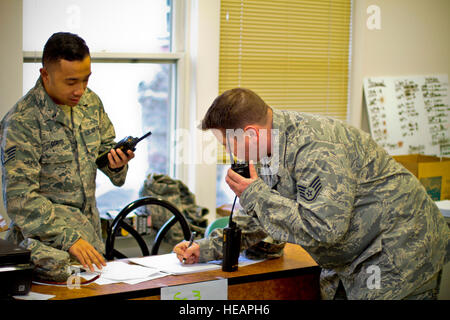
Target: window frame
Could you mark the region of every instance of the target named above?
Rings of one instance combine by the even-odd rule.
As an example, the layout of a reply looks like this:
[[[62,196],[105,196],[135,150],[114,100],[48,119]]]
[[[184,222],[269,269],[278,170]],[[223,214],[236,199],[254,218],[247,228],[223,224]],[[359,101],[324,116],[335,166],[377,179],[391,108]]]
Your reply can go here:
[[[184,164],[176,160],[175,146],[172,142],[175,140],[174,132],[181,127],[185,127],[188,120],[178,106],[185,100],[186,85],[185,78],[185,55],[186,39],[185,28],[187,27],[186,14],[186,0],[172,0],[171,5],[171,39],[170,52],[152,53],[116,52],[90,52],[91,63],[148,63],[159,64],[163,63],[170,64],[174,66],[171,79],[171,88],[172,88],[170,105],[171,123],[169,133],[169,141],[171,142],[171,147],[169,151],[169,170],[168,175],[177,178],[182,178],[185,171]],[[22,51],[23,55],[22,64],[27,63],[42,63],[42,51]]]
[[[183,160],[175,162],[175,178],[183,181],[196,196],[196,202],[209,209],[208,219],[214,219],[216,208],[216,190],[210,186],[215,186],[216,176],[216,164],[199,164],[198,149],[201,149],[203,133],[198,130],[199,120],[203,117],[211,103],[218,94],[219,46],[220,24],[220,0],[174,0],[172,5],[174,6],[172,21],[172,34],[180,35],[172,41],[171,53],[141,55],[141,58],[155,59],[153,61],[165,61],[172,56],[176,61],[175,67],[177,72],[176,91],[172,96],[177,106],[176,123],[175,128],[186,130],[190,133],[183,143],[190,145]],[[15,101],[23,95],[23,89],[22,68],[25,58],[32,62],[39,62],[41,56],[39,52],[24,52],[22,46],[22,32],[20,32],[17,48],[18,55],[24,55],[18,59],[19,75],[19,89]],[[17,14],[22,27],[22,4]],[[176,153],[175,148],[171,148],[171,152]],[[171,154],[171,162],[175,155]],[[113,59],[111,55],[106,58]],[[179,142],[170,141],[174,144]]]

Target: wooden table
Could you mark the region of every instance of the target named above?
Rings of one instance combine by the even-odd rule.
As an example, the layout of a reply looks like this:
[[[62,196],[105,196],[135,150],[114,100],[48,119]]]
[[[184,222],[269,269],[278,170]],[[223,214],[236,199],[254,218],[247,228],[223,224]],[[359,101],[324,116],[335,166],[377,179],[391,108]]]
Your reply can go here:
[[[40,293],[56,295],[55,300],[82,299],[135,299],[156,300],[160,299],[160,291],[161,287],[186,284],[198,282],[215,280],[224,278],[228,279],[228,299],[233,300],[281,300],[320,299],[319,282],[320,268],[304,249],[297,245],[287,244],[284,250],[284,257],[270,260],[240,268],[235,272],[225,272],[217,270],[191,274],[174,276],[169,276],[132,285],[121,283],[106,285],[89,284],[77,289],[70,289],[65,286],[58,286],[32,285],[31,291]]]

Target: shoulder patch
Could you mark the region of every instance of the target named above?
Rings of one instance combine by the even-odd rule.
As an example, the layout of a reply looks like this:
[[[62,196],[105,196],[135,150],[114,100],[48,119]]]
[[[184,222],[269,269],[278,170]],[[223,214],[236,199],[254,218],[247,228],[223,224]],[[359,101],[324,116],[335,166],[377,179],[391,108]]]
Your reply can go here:
[[[313,180],[309,185],[310,186],[306,186],[299,184],[297,185],[297,189],[301,198],[308,202],[312,202],[316,200],[317,197],[322,189],[322,184],[318,175]]]

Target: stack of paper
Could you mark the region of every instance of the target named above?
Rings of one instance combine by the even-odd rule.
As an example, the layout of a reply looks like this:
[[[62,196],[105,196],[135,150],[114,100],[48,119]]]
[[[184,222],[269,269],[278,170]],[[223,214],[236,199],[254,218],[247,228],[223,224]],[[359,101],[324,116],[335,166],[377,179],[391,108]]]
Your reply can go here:
[[[172,274],[177,275],[200,272],[220,269],[222,264],[222,260],[217,260],[206,263],[186,264],[182,264],[177,258],[175,253],[168,254],[128,259],[132,262],[146,267],[155,269],[164,272]],[[265,260],[252,260],[248,259],[241,255],[238,261],[238,266],[243,267],[251,264],[258,263]]]
[[[166,276],[170,274],[179,275],[220,269],[222,261],[218,260],[207,263],[187,264],[182,264],[177,258],[175,253],[168,254],[149,256],[129,259],[133,264],[117,261],[108,262],[107,265],[100,270],[95,267],[95,272],[84,272],[79,275],[88,281],[100,273],[100,278],[94,282],[101,285],[120,282],[124,282],[128,284],[134,284]],[[251,264],[260,262],[265,260],[251,260],[247,259],[241,255],[239,259],[239,268]]]
[[[55,297],[55,295],[51,295],[43,294],[35,292],[30,291],[27,295],[23,295],[13,296],[14,299],[21,300],[48,300]]]
[[[168,275],[167,273],[159,272],[158,270],[146,268],[141,266],[129,264],[119,261],[114,261],[106,263],[108,264],[100,270],[94,266],[95,271],[91,272],[87,271],[79,275],[87,280],[89,280],[100,274],[100,278],[94,282],[101,285],[122,282],[129,284],[136,284],[141,282],[163,277]]]
[[[220,269],[220,266],[213,264],[206,263],[188,264],[182,264],[177,258],[175,253],[168,254],[149,256],[138,258],[134,258],[128,259],[132,262],[139,265],[155,270],[176,275],[192,273],[207,271],[212,270]]]

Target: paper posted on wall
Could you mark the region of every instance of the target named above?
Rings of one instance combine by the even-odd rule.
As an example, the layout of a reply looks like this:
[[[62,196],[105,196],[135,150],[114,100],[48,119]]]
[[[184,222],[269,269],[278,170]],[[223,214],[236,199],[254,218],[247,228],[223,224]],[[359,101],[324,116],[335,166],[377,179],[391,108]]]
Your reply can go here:
[[[421,154],[439,156],[450,156],[450,112],[448,75],[431,75],[426,76],[380,77],[370,77],[364,79],[364,94],[371,134],[375,141],[383,147],[392,155]]]

